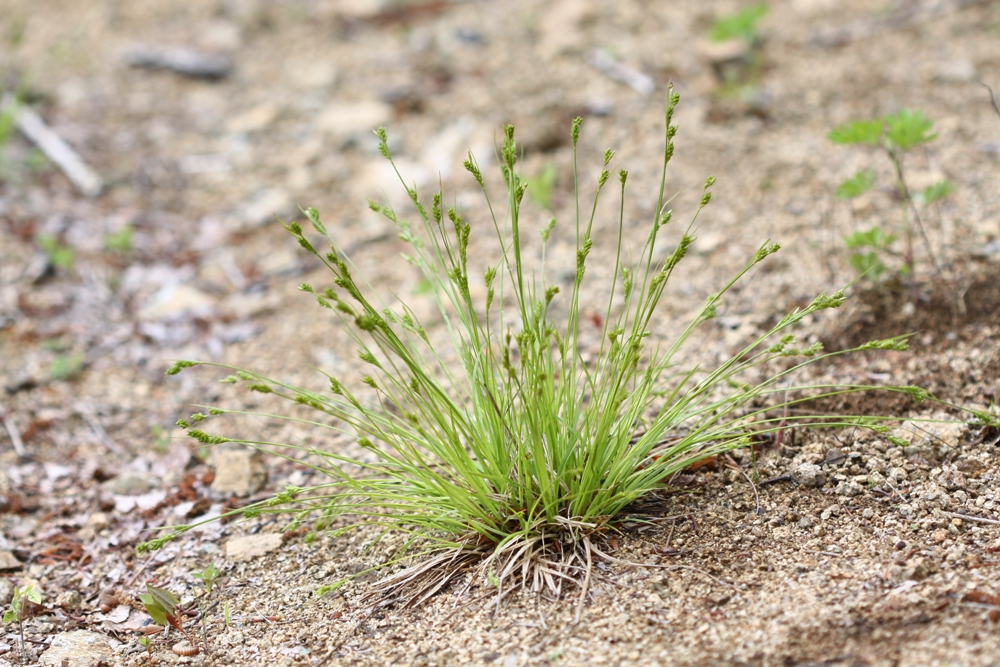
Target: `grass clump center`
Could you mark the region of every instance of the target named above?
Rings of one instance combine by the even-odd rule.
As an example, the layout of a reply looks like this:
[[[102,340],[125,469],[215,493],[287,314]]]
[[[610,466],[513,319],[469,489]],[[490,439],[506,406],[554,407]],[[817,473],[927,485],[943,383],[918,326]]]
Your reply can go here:
[[[694,240],[698,215],[711,199],[712,177],[706,181],[698,208],[672,245],[662,238],[673,217],[664,193],[666,169],[674,151],[672,118],[679,96],[671,89],[666,100],[663,169],[653,217],[638,257],[629,259],[624,219],[625,170],[610,176],[611,150],[606,151],[592,202],[582,204],[575,156],[581,123],[577,118],[571,128],[576,189],[575,265],[562,290],[544,279],[545,270],[528,264],[521,213],[526,184],[517,171],[518,150],[512,126],[506,126],[498,160],[506,190],[503,201],[494,201],[472,153],[463,165],[485,194],[492,223],[471,225],[436,192],[427,203],[400,177],[416,213],[413,223],[401,218],[389,205],[369,204],[396,225],[409,250],[406,259],[420,270],[450,336],[449,350],[436,349],[412,308],[386,305],[357,277],[314,209],[304,211],[313,228],[329,242],[328,250],[316,249],[297,222],[285,226],[302,247],[323,261],[333,276],[330,287],[301,285],[349,331],[368,370],[357,382],[329,375],[325,391],[312,391],[236,368],[226,381],[283,397],[320,413],[307,423],[353,436],[364,455],[300,448],[327,479],[321,486],[287,489],[269,501],[238,511],[247,517],[266,512],[294,512],[290,526],[342,532],[370,524],[411,537],[393,564],[419,554],[416,563],[381,580],[380,591],[406,590],[407,603],[418,603],[442,588],[457,573],[475,569],[478,580],[506,592],[523,588],[559,595],[570,582],[586,588],[603,553],[600,537],[632,517],[626,509],[666,485],[671,476],[701,458],[750,444],[750,438],[793,426],[849,424],[884,430],[878,421],[803,415],[784,409],[800,400],[788,378],[803,366],[825,356],[818,344],[799,348],[789,330],[811,313],[843,304],[843,292],[817,296],[807,307],[788,312],[773,328],[715,368],[686,367],[681,348],[715,313],[728,290],[746,273],[780,248],[767,241],[671,341],[654,334],[657,305]],[[607,303],[587,305],[603,313],[600,343],[581,340],[581,291],[595,249],[593,232],[598,201],[611,185],[621,197],[616,244],[601,261],[614,263]],[[481,275],[470,275],[468,257],[472,232],[496,235],[500,257]],[[207,434],[201,413],[179,423],[206,445],[232,441],[267,450],[289,445]],[[810,396],[867,390],[867,386],[812,388]],[[904,338],[868,343],[864,348],[905,349]],[[384,129],[377,130],[381,154],[392,163]],[[780,357],[792,358],[771,373],[759,372]],[[486,298],[474,299],[473,280],[482,280]],[[914,387],[890,387],[923,398],[926,394]],[[168,371],[173,374],[196,363],[183,360]],[[540,230],[547,242],[554,220]],[[168,535],[148,544],[155,547],[174,536]]]

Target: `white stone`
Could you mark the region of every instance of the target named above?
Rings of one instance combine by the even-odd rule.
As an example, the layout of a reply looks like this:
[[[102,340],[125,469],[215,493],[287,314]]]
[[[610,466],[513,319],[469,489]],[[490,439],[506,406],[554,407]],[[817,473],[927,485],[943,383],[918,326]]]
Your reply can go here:
[[[226,543],[226,557],[238,560],[249,560],[262,556],[275,550],[281,546],[284,537],[279,533],[261,533],[254,535],[250,535],[231,538]]]
[[[53,638],[49,649],[44,652],[40,659],[40,664],[44,666],[57,667],[88,667],[103,662],[109,664],[116,664],[115,656],[106,636],[98,633],[82,630],[77,630],[59,634]]]

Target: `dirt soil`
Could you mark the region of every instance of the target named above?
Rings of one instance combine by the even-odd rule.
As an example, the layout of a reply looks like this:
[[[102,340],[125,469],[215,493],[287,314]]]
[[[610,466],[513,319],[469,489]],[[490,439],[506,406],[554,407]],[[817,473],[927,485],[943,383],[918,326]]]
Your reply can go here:
[[[612,166],[630,169],[626,232],[640,238],[654,208],[662,140],[663,95],[670,80],[682,94],[676,154],[667,182],[678,221],[694,209],[706,175],[716,174],[715,198],[700,220],[697,245],[660,310],[656,334],[666,336],[769,237],[784,249],[735,291],[690,358],[716,361],[796,307],[854,280],[841,239],[857,229],[901,224],[888,163],[873,150],[832,145],[825,135],[836,124],[907,108],[923,108],[940,137],[907,158],[915,189],[946,176],[956,191],[923,217],[941,274],[918,243],[917,285],[854,283],[846,306],[808,324],[801,336],[837,347],[913,332],[911,351],[856,355],[817,367],[801,380],[918,384],[945,400],[986,410],[1000,398],[1000,118],[980,80],[1000,91],[1000,1],[774,0],[760,25],[762,66],[744,95],[727,94],[704,38],[713,20],[745,6],[740,2],[336,0],[104,1],[0,0],[0,87],[16,90],[106,183],[102,195],[88,199],[16,132],[0,150],[0,603],[29,583],[44,596],[24,622],[25,652],[14,623],[0,636],[0,664],[385,665],[1000,665],[1000,433],[963,422],[959,412],[886,393],[824,401],[823,410],[948,419],[948,423],[907,421],[905,448],[855,430],[792,431],[684,477],[684,490],[658,499],[656,522],[616,535],[589,596],[549,600],[526,594],[494,604],[494,591],[461,578],[418,610],[362,602],[374,575],[363,575],[332,595],[316,597],[318,587],[383,561],[398,541],[361,533],[307,543],[270,515],[241,524],[213,522],[148,557],[134,549],[157,530],[311,480],[310,472],[281,460],[196,448],[173,424],[203,404],[267,409],[201,369],[167,378],[171,359],[196,358],[236,364],[307,386],[322,386],[314,366],[350,377],[355,348],[296,286],[325,278],[273,219],[301,217],[296,206],[314,206],[375,291],[420,301],[419,285],[389,224],[368,210],[364,198],[388,199],[405,213],[404,196],[379,157],[371,129],[385,124],[403,176],[425,191],[438,183],[478,229],[489,231],[474,183],[459,167],[469,148],[487,166],[501,123],[516,123],[528,177],[556,168],[551,205],[559,219],[549,264],[572,260],[570,118],[584,116],[580,162],[586,183],[594,182],[604,149],[617,150]],[[224,56],[232,70],[217,79],[129,66],[138,50],[166,45]],[[137,641],[153,628],[137,597],[149,584],[178,594],[197,654],[176,630],[154,633],[149,655]],[[229,425],[280,442],[346,447],[302,426],[248,417]],[[872,166],[884,186],[849,204],[833,197],[837,182]],[[597,216],[598,247],[615,233],[617,204],[609,197]],[[190,574],[213,563],[222,573],[209,596]],[[634,75],[629,86],[596,65],[609,57]],[[490,256],[489,235],[474,233],[473,257]],[[525,210],[542,225],[549,211],[531,202]],[[597,283],[612,267],[593,265]]]

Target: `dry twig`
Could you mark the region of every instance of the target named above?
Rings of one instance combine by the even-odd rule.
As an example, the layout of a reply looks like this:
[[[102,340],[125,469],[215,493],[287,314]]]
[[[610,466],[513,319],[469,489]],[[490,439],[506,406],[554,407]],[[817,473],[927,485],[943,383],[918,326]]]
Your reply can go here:
[[[96,197],[102,192],[104,185],[99,175],[84,162],[77,152],[46,124],[42,118],[30,107],[18,105],[12,95],[6,95],[0,103],[0,112],[6,113],[13,112],[15,124],[19,131],[51,160],[83,194],[89,197]]]

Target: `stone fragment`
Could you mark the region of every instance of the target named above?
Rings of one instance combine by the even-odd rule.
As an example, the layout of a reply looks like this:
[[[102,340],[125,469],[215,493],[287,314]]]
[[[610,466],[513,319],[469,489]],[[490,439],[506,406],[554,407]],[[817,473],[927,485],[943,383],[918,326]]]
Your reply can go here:
[[[588,0],[557,0],[547,5],[538,22],[539,36],[538,50],[543,59],[549,59],[564,53],[581,51],[587,45],[586,24],[596,18],[596,6]]]
[[[275,101],[268,101],[263,103],[229,119],[225,125],[226,132],[235,133],[246,133],[255,132],[267,129],[277,118],[281,110],[280,106]]]
[[[226,543],[226,556],[235,560],[248,560],[262,556],[279,548],[283,539],[281,533],[261,533],[254,535],[250,535],[231,538]]]
[[[826,481],[825,474],[819,465],[811,463],[803,463],[793,467],[791,473],[792,479],[795,483],[808,488],[815,488],[823,486]]]
[[[937,81],[945,83],[968,83],[976,80],[978,76],[977,68],[973,62],[968,59],[958,59],[948,60],[938,64],[933,78]]]
[[[214,298],[191,285],[181,284],[168,284],[161,289],[146,302],[139,311],[138,316],[140,321],[148,322],[152,321],[174,319],[184,316],[206,316],[210,314],[215,304]]]
[[[261,452],[244,448],[238,449],[216,449],[212,457],[212,464],[215,469],[215,477],[211,486],[213,492],[223,495],[249,496],[260,490],[267,481],[267,469]]]
[[[272,188],[263,190],[241,207],[237,214],[238,224],[243,228],[249,228],[260,227],[275,222],[275,217],[283,218],[296,210],[291,195],[282,188]]]
[[[113,495],[137,496],[147,492],[154,487],[154,483],[150,480],[142,476],[130,473],[126,473],[117,476],[104,483],[104,489]]]
[[[60,607],[65,610],[71,611],[79,609],[82,604],[82,596],[79,591],[73,590],[64,590],[57,595],[56,602],[56,606]]]
[[[907,581],[920,581],[927,578],[930,573],[930,569],[926,564],[923,558],[917,558],[909,563],[901,563],[892,565],[888,568],[887,575],[890,582],[898,584]]]
[[[392,117],[392,107],[384,102],[372,100],[338,104],[334,106],[321,114],[318,121],[319,129],[339,137],[349,137],[353,135],[366,134],[387,123]]]
[[[160,489],[155,489],[147,493],[136,496],[126,496],[118,495],[114,496],[115,510],[123,514],[127,513],[136,508],[143,511],[151,510],[159,505],[166,499],[167,491]]]
[[[954,491],[966,488],[968,484],[967,480],[964,474],[958,470],[953,469],[943,472],[939,479],[939,484],[949,491]]]
[[[983,470],[985,466],[983,463],[975,459],[964,459],[957,462],[955,466],[958,471],[968,474],[974,474]]]
[[[91,667],[96,664],[116,664],[115,655],[106,637],[101,634],[84,630],[77,630],[58,634],[52,640],[50,646],[41,656],[39,663],[44,666],[53,667]]]
[[[811,517],[805,516],[800,519],[797,524],[799,528],[805,529],[809,529],[815,527],[815,521]]]
[[[9,551],[4,550],[0,552],[0,571],[20,570],[23,567],[21,562]]]
[[[853,480],[840,482],[836,488],[836,493],[843,496],[852,497],[862,495],[864,491],[860,484]]]

